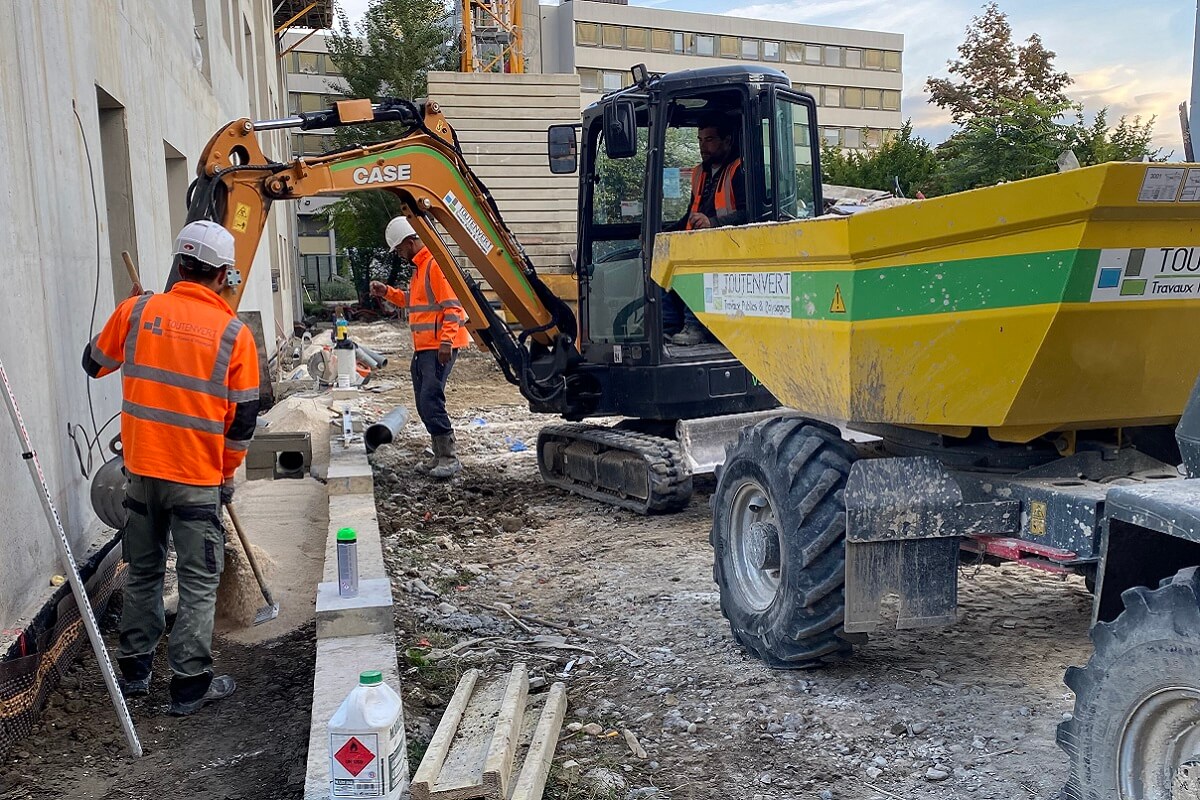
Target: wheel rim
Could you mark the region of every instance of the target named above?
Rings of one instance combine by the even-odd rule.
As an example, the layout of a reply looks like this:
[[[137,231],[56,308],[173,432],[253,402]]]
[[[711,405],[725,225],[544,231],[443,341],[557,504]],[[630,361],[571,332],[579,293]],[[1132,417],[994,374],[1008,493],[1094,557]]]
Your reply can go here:
[[[763,611],[770,607],[779,591],[781,582],[779,523],[767,492],[757,481],[748,478],[736,488],[731,509],[728,557],[734,575],[733,588],[743,605],[757,611]]]
[[[1138,704],[1130,714],[1122,728],[1118,758],[1118,785],[1121,800],[1141,800],[1145,798],[1172,798],[1172,785],[1184,765],[1192,765],[1200,755],[1200,688],[1171,687],[1156,691]]]

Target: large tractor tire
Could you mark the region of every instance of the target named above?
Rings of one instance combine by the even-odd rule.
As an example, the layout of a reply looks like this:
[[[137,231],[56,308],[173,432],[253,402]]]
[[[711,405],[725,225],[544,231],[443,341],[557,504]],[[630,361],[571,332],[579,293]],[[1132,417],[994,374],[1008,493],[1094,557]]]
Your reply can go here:
[[[841,659],[851,651],[851,642],[843,635],[846,529],[843,490],[856,451],[829,425],[798,418],[773,418],[744,429],[718,472],[718,484],[713,500],[713,523],[710,541],[714,549],[714,579],[720,588],[721,610],[729,622],[735,639],[754,655],[773,668],[810,668]]]
[[[1068,669],[1064,681],[1077,694],[1073,718],[1058,725],[1057,740],[1072,762],[1069,780],[1061,795],[1067,800],[1195,800],[1200,782],[1200,570],[1191,567],[1162,582],[1158,589],[1135,587],[1122,593],[1125,609],[1112,623],[1098,623],[1090,632],[1095,650],[1086,667]]]

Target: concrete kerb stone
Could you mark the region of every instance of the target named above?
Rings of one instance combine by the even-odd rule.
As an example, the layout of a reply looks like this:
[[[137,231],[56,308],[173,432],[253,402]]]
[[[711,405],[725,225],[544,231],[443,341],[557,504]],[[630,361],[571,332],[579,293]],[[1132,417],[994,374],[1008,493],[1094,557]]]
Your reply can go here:
[[[384,561],[374,498],[374,480],[364,447],[360,441],[346,447],[336,432],[330,437],[329,494],[329,525],[322,585],[317,588],[317,638],[314,688],[304,800],[326,800],[330,791],[328,722],[337,707],[357,683],[360,671],[381,669],[385,681],[398,691],[400,687],[393,621],[393,599]],[[356,529],[360,592],[354,603],[337,597],[336,532],[345,526]]]

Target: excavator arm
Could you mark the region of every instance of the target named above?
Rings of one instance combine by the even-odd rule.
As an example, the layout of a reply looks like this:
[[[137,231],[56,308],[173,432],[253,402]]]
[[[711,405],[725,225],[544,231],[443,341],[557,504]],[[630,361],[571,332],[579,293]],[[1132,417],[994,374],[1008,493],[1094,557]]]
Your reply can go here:
[[[573,312],[543,284],[515,236],[505,224],[488,191],[465,162],[453,130],[436,103],[417,104],[395,99],[374,106],[367,99],[338,102],[334,108],[275,121],[253,122],[245,118],[230,123],[213,136],[203,152],[189,197],[188,221],[211,219],[223,225],[234,237],[236,262],[225,297],[237,309],[273,201],[378,189],[392,191],[401,198],[403,211],[440,266],[469,316],[468,326],[476,340],[489,349],[506,375],[533,404],[546,411],[560,407],[571,368],[581,360],[575,345],[577,329]],[[393,140],[280,163],[268,160],[257,141],[258,132],[284,128],[307,130],[382,122],[401,123],[407,130]],[[518,321],[519,335],[491,308],[479,284],[454,259],[434,224],[440,225]],[[178,278],[177,264],[172,268],[168,289]]]

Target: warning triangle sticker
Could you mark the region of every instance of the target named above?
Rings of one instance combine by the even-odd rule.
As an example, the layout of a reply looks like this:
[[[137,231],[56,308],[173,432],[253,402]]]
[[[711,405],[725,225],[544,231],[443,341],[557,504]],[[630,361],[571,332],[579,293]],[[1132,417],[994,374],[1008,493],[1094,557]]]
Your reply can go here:
[[[840,290],[840,283],[835,286],[835,293],[830,308],[830,313],[846,313],[846,308],[842,294]]]
[[[355,777],[374,761],[376,755],[356,737],[352,737],[333,755],[337,762]]]

